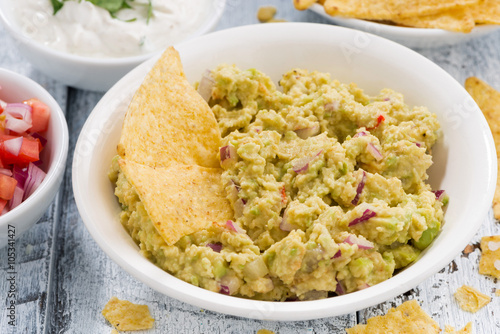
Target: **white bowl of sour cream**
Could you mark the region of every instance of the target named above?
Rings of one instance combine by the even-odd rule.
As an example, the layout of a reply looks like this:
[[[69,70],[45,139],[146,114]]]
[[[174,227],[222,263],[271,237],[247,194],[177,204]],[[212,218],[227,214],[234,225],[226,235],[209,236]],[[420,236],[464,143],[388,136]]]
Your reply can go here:
[[[131,7],[118,10],[96,6],[89,1],[64,1],[62,6],[55,15],[51,0],[0,0],[0,18],[5,28],[12,36],[21,52],[37,69],[69,86],[88,90],[105,91],[134,67],[161,51],[166,47],[213,30],[221,16],[225,6],[225,0],[176,0],[172,1],[158,0],[147,0],[125,1]]]

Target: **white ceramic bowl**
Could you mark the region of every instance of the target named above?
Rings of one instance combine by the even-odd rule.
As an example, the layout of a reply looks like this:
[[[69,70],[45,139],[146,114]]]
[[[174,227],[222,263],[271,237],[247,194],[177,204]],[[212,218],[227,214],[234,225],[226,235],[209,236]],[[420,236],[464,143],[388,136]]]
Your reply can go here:
[[[440,29],[431,29],[404,27],[351,18],[335,17],[328,15],[324,10],[323,6],[319,4],[313,4],[309,9],[337,25],[356,29],[381,36],[402,44],[409,47],[416,48],[429,48],[462,43],[470,40],[499,30],[500,26],[496,25],[483,25],[477,26],[469,33],[465,33],[453,32]],[[362,36],[357,38],[361,40]]]
[[[256,301],[227,296],[198,288],[175,278],[154,265],[139,254],[138,248],[121,225],[118,217],[120,207],[113,193],[113,187],[106,175],[111,159],[115,155],[125,111],[133,93],[153,64],[153,59],[136,68],[111,88],[94,109],[83,128],[77,143],[73,164],[73,186],[76,202],[83,221],[95,240],[110,257],[130,274],[154,289],[169,296],[202,308],[244,317],[277,320],[301,320],[333,316],[355,311],[381,302],[409,290],[447,265],[472,238],[491,206],[496,177],[496,154],[490,130],[478,107],[460,84],[438,66],[422,56],[394,42],[369,34],[370,43],[351,55],[344,53],[346,47],[354,47],[358,31],[327,25],[304,23],[279,23],[273,24],[246,26],[217,32],[177,45],[188,79],[192,82],[199,80],[203,72],[221,63],[233,63],[242,68],[256,68],[268,74],[276,83],[283,73],[295,67],[328,72],[342,82],[354,82],[372,95],[386,86],[403,93],[409,105],[425,105],[438,115],[445,136],[434,147],[435,163],[430,172],[433,189],[445,189],[451,198],[445,217],[446,222],[440,234],[416,262],[390,279],[367,289],[346,295],[323,300],[285,303]]]
[[[53,200],[60,186],[64,173],[68,149],[68,141],[69,141],[67,124],[63,113],[57,102],[53,98],[44,88],[32,80],[19,74],[0,68],[0,99],[10,103],[19,102],[32,98],[36,98],[47,104],[51,111],[51,117],[46,135],[47,143],[41,154],[42,163],[41,168],[48,174],[33,194],[17,207],[0,217],[0,249],[4,247],[9,240],[8,231],[13,231],[8,225],[14,226],[16,240],[27,230],[39,220]]]
[[[97,91],[106,91],[124,75],[141,63],[162,51],[135,56],[119,58],[100,58],[86,57],[55,50],[22,34],[20,27],[15,23],[13,12],[14,0],[0,0],[0,18],[7,32],[12,36],[23,56],[41,72],[67,85],[82,89]],[[227,0],[214,0],[204,16],[204,20],[189,38],[197,37],[214,29],[222,14]]]

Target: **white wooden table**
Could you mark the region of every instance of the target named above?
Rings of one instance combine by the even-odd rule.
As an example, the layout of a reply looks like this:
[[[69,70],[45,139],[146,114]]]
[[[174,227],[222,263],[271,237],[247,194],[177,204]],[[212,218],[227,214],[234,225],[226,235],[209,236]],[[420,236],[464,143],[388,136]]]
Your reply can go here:
[[[7,309],[7,249],[0,250],[0,333],[111,333],[111,327],[101,315],[101,310],[111,296],[149,305],[156,322],[155,328],[145,333],[253,333],[263,328],[279,333],[345,333],[344,328],[352,326],[359,322],[365,323],[368,317],[383,314],[392,306],[396,306],[409,299],[416,298],[425,310],[443,327],[447,324],[462,328],[469,320],[473,322],[475,333],[500,333],[500,297],[494,297],[495,289],[500,287],[495,280],[478,274],[479,240],[484,235],[500,234],[500,224],[489,215],[477,235],[471,237],[472,253],[459,255],[445,268],[412,290],[380,305],[342,316],[310,321],[292,322],[273,322],[243,319],[200,309],[160,294],[133,278],[109,259],[93,240],[82,223],[74,201],[71,180],[71,162],[77,137],[87,117],[103,94],[75,89],[50,79],[33,68],[17,51],[0,26],[0,66],[29,76],[47,88],[66,112],[70,136],[70,149],[65,177],[60,192],[41,220],[30,230],[17,240],[16,261],[16,286],[17,290],[16,325],[10,327]],[[462,84],[468,76],[478,76],[500,90],[500,31],[464,44],[417,51],[441,66]],[[277,17],[288,21],[327,22],[314,13],[295,11],[290,0],[229,0],[224,15],[216,29],[257,23],[256,12],[259,6],[271,4],[278,8]],[[492,302],[474,315],[459,309],[453,297],[455,290],[463,284],[471,285],[492,297]]]

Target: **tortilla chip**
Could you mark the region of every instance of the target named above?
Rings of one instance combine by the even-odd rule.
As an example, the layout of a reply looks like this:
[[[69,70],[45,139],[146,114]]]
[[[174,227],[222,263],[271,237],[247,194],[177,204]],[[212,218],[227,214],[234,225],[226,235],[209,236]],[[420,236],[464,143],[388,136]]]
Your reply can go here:
[[[317,0],[293,0],[294,5],[296,9],[300,10],[304,10],[307,9],[315,3],[319,1]]]
[[[424,28],[444,29],[445,30],[458,32],[469,33],[475,26],[475,21],[468,7],[462,7],[449,10],[436,14],[424,16],[415,16],[404,18],[398,18],[392,19],[395,23],[411,27]]]
[[[416,334],[427,333],[425,334],[439,333],[440,329],[437,323],[426,313],[422,310],[416,300],[411,300],[402,304],[396,308],[391,308],[385,316],[379,316],[373,317],[368,320],[366,325],[358,325],[352,328],[345,329],[348,334],[385,334],[389,333],[412,334]]]
[[[500,278],[500,235],[493,236],[488,236],[482,237],[480,246],[482,251],[479,266],[479,273],[485,275],[490,275],[496,278]]]
[[[467,285],[463,285],[462,287],[458,288],[454,295],[460,307],[465,311],[469,312],[474,313],[486,305],[491,301],[490,297]]]
[[[111,334],[119,334],[119,332],[115,329],[114,328],[111,332]]]
[[[116,297],[112,297],[105,306],[102,312],[103,316],[118,330],[124,331],[128,331],[148,329],[152,328],[154,324],[154,320],[151,316],[147,305],[134,304],[126,300],[120,300]]]
[[[497,288],[495,292],[495,296],[500,297],[500,289]]]
[[[118,153],[123,158],[153,167],[164,166],[174,162],[190,165],[194,164],[206,167],[220,167],[217,154],[221,141],[220,131],[214,115],[207,103],[194,89],[185,77],[179,55],[176,50],[170,47],[164,53],[148,74],[142,84],[136,92],[130,104],[123,124],[122,133],[118,147]]]
[[[214,222],[224,222],[233,218],[233,212],[229,202],[226,198],[221,179],[222,168],[210,168],[194,165],[186,165],[174,163],[167,167],[159,167],[155,168],[139,164],[135,162],[120,159],[118,163],[127,180],[134,186],[151,220],[159,233],[168,245],[174,244],[182,237],[207,228]]]
[[[497,159],[500,158],[500,92],[497,91],[483,81],[475,77],[469,77],[465,82],[465,87],[466,89],[481,109],[490,127],[496,147]],[[497,178],[496,189],[493,200],[493,208],[495,219],[500,219],[500,161],[498,167],[498,174]]]
[[[471,13],[474,18],[476,23],[483,24],[500,24],[500,1],[496,0],[481,0],[476,4],[471,7]]]
[[[466,324],[466,326],[462,329],[457,331],[451,326],[447,325],[446,324],[444,333],[453,334],[472,334],[472,323],[470,322]]]
[[[256,334],[275,334],[274,332],[266,329],[262,329],[258,330]]]
[[[416,16],[433,15],[445,11],[450,10],[477,3],[479,0],[463,0],[459,1],[445,0],[407,0],[409,1],[393,0],[382,1],[374,0],[326,0],[324,4],[325,12],[333,16],[341,16],[373,20],[387,20],[392,21],[399,18],[404,18]]]

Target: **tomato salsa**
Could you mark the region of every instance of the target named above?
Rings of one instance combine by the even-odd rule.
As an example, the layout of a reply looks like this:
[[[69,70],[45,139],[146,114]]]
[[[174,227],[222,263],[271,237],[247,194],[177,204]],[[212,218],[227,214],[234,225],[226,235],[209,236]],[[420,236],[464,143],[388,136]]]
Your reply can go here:
[[[37,99],[31,99],[18,103],[7,103],[0,100],[0,216],[15,208],[33,193],[43,180],[46,174],[39,166],[41,165],[40,154],[47,142],[44,136],[48,128],[50,117],[50,109],[46,104]]]

